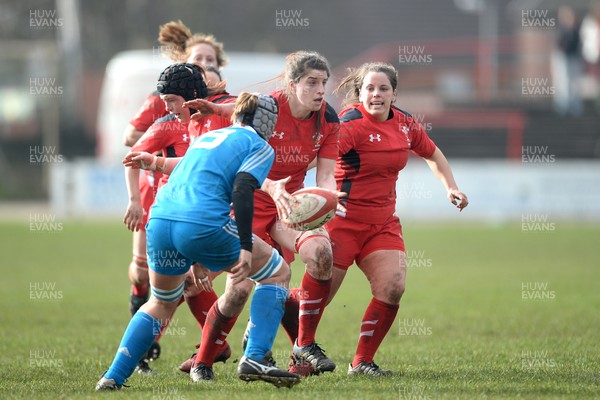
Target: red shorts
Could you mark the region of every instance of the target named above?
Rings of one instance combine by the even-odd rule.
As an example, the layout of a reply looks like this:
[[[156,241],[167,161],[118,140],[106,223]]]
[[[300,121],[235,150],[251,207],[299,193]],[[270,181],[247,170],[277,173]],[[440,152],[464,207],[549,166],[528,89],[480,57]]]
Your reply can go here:
[[[273,242],[269,234],[271,230],[278,218],[276,206],[273,202],[262,201],[255,196],[254,212],[253,217],[253,233],[273,246]]]
[[[398,216],[392,216],[383,225],[377,225],[369,224],[353,221],[337,216],[333,220],[326,224],[325,227],[329,233],[332,244],[334,262],[333,263],[336,268],[347,270],[355,261],[359,264],[368,255],[377,250],[399,250],[405,253],[405,248],[402,233],[402,228]]]
[[[162,176],[162,173],[151,171],[141,170],[139,178],[139,188],[143,213],[142,223],[140,229],[144,231],[148,219],[150,208],[154,202],[159,181]]]
[[[294,251],[281,246],[271,238],[270,233],[269,233],[278,219],[277,209],[275,205],[272,201],[262,201],[255,197],[255,204],[253,220],[253,232],[267,243],[276,249],[288,264],[291,264],[295,258],[295,253]]]

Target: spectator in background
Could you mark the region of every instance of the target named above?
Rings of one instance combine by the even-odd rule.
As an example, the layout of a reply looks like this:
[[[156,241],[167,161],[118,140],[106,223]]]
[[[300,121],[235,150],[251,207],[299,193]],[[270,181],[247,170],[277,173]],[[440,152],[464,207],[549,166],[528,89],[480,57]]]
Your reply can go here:
[[[587,13],[582,22],[580,30],[580,34],[582,49],[582,54],[588,68],[589,73],[594,80],[597,87],[600,76],[600,68],[598,67],[600,59],[600,1],[596,0],[593,0]]]
[[[558,34],[556,50],[553,56],[552,70],[553,74],[553,80],[555,88],[554,101],[555,110],[562,115],[569,114],[576,115],[580,115],[583,110],[580,87],[583,74],[583,60],[581,46],[580,27],[574,10],[568,6],[560,6],[558,10]]]
[[[581,25],[580,32],[582,44],[582,50],[583,56],[586,62],[592,65],[596,65],[598,63],[600,56],[600,1],[595,1],[590,4],[590,9],[584,18]]]

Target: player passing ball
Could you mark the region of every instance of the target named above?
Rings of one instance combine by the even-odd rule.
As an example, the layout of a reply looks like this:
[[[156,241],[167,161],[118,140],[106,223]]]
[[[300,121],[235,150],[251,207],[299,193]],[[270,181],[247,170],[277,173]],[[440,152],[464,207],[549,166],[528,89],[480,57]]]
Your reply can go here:
[[[324,351],[316,342],[317,327],[322,317],[330,291],[333,255],[327,231],[323,228],[302,232],[291,229],[284,223],[292,209],[295,201],[291,194],[302,187],[307,169],[312,165],[316,165],[316,180],[317,186],[337,193],[334,175],[339,126],[339,120],[335,111],[324,99],[326,85],[331,74],[328,61],[318,53],[310,51],[298,51],[287,55],[284,77],[284,88],[270,94],[277,99],[280,108],[279,116],[273,135],[268,141],[275,151],[274,164],[260,191],[255,193],[255,214],[253,232],[264,240],[281,249],[287,262],[292,262],[296,252],[305,265],[305,272],[298,286],[292,289],[286,303],[286,309],[282,324],[292,343],[293,364],[290,371],[299,372],[297,366],[308,366],[318,373],[334,371],[336,364],[325,355]],[[227,117],[231,112],[231,106],[211,103],[200,99],[185,103],[199,112],[192,119],[213,114]],[[209,363],[212,357],[209,351],[199,351],[197,362]],[[203,344],[214,340],[213,335],[205,328],[202,340]],[[246,331],[251,331],[255,321],[251,320]],[[247,283],[245,290],[251,292],[252,286]]]

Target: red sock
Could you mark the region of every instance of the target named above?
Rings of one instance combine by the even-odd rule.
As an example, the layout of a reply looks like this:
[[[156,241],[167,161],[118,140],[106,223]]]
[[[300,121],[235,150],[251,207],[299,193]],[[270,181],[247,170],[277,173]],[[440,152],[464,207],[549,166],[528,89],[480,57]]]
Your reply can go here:
[[[331,288],[331,279],[327,280],[319,280],[313,277],[307,272],[304,274],[299,293],[299,323],[297,344],[301,347],[314,343],[316,330],[326,305]]]
[[[289,290],[288,297],[285,304],[285,309],[284,314],[281,321],[281,324],[289,338],[293,345],[298,336],[299,322],[299,309],[300,305],[299,303],[298,294],[300,290],[299,288],[294,288]]]
[[[131,291],[132,295],[139,297],[147,297],[149,288],[149,283],[144,283],[146,284],[136,284],[132,285],[132,289]]]
[[[373,298],[366,310],[362,321],[358,345],[352,365],[355,366],[361,362],[371,363],[376,352],[394,321],[399,309],[399,305],[392,305]]]
[[[214,303],[217,301],[218,297],[214,291],[209,292],[203,291],[197,295],[192,297],[188,297],[185,299],[200,328],[203,329],[208,313]]]
[[[208,366],[213,366],[213,361],[217,352],[225,344],[227,336],[230,332],[238,317],[226,317],[219,311],[217,302],[216,301],[210,309],[206,318],[205,325],[202,334],[202,341],[195,360],[194,367],[196,367],[200,362]]]

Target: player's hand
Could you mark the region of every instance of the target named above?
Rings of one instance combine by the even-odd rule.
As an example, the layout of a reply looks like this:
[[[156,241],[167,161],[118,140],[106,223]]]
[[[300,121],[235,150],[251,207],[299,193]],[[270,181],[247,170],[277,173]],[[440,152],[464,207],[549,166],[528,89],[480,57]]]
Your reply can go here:
[[[209,292],[213,290],[212,283],[210,276],[210,271],[198,263],[193,263],[191,270],[193,278],[194,284],[197,288],[205,291]]]
[[[123,220],[124,223],[130,231],[134,232],[139,230],[141,226],[143,217],[143,209],[140,200],[130,200],[126,213]]]
[[[454,205],[461,211],[469,204],[467,196],[463,193],[461,192],[457,189],[449,189],[448,192],[448,198],[453,205]]]
[[[293,206],[299,202],[286,190],[286,184],[290,181],[291,177],[287,177],[287,178],[275,181],[271,181],[264,189],[272,198],[277,208],[279,219],[283,220],[287,220],[292,211]]]
[[[156,163],[155,156],[149,153],[145,152],[129,152],[125,157],[122,162],[125,167],[130,167],[136,169],[153,170],[153,164],[155,167]]]
[[[207,100],[203,99],[195,99],[184,102],[183,106],[186,107],[197,110],[198,112],[191,115],[191,120],[199,120],[205,117],[212,115],[221,115],[220,107],[216,104]]]
[[[238,263],[229,270],[229,275],[234,283],[240,283],[248,277],[251,270],[252,262],[252,253],[246,250],[241,249]]]
[[[339,199],[342,198],[347,197],[347,193],[345,192],[323,188],[321,188],[327,190],[332,193],[336,195],[338,199],[336,210],[339,212],[344,213],[346,213],[347,210],[346,209],[340,202],[339,204]]]

